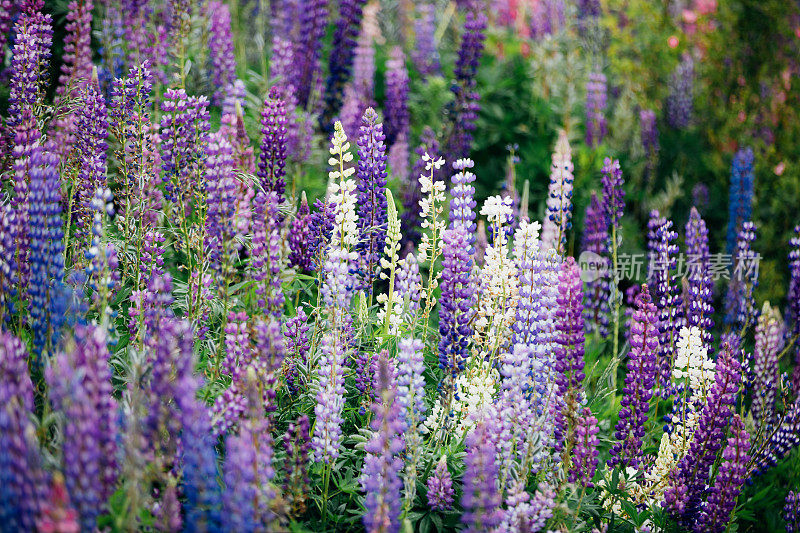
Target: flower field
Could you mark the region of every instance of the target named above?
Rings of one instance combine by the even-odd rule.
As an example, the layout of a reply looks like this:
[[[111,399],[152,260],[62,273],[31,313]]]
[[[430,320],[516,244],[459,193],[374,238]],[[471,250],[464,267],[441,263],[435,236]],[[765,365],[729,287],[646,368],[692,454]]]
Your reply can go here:
[[[800,2],[770,0],[0,0],[0,532],[514,532],[800,532]]]

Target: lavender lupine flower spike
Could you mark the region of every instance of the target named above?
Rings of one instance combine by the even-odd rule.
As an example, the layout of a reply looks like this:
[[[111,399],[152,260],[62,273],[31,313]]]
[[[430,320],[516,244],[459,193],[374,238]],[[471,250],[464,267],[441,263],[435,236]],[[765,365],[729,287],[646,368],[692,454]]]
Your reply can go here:
[[[604,204],[593,191],[589,204],[586,209],[584,220],[584,231],[581,249],[582,253],[589,252],[595,255],[591,256],[592,260],[603,262],[607,271],[609,264],[608,251],[609,239],[608,228]],[[595,278],[586,280],[586,298],[584,304],[584,315],[587,331],[596,331],[601,337],[606,337],[609,332],[609,316],[610,310],[609,301],[611,296],[608,276],[600,268],[600,274]]]
[[[493,428],[487,427],[489,420],[479,421],[468,434],[465,441],[466,447],[464,478],[464,487],[461,503],[464,510],[461,521],[467,526],[464,531],[471,533],[477,533],[489,530],[499,524],[501,499],[496,483],[498,471],[495,461],[495,450],[489,439]]]
[[[451,88],[455,98],[451,105],[452,124],[447,149],[447,161],[454,161],[469,156],[473,142],[472,133],[476,126],[477,114],[480,108],[479,102],[480,96],[476,89],[476,72],[483,52],[485,36],[484,31],[487,26],[488,19],[483,11],[482,1],[477,1],[475,7],[467,12],[463,34],[454,71],[455,81]]]
[[[71,495],[72,502],[80,516],[82,530],[95,529],[97,517],[104,511],[105,503],[113,492],[116,479],[116,407],[108,362],[109,357],[105,332],[99,328],[78,326],[75,332],[75,345],[57,357],[55,364],[47,369],[47,380],[54,407],[64,415],[63,445],[65,481]]]
[[[729,191],[729,215],[726,239],[726,250],[728,254],[733,254],[735,250],[737,237],[745,222],[751,220],[754,185],[754,154],[752,148],[742,148],[735,154],[731,168],[731,181]]]
[[[31,382],[27,361],[28,357],[24,344],[11,334],[0,331],[0,451],[0,524],[9,531],[36,531],[35,521],[39,516],[42,501],[41,484],[44,480],[36,435],[30,416],[34,408],[33,386]]]
[[[38,12],[25,12],[20,15],[14,27],[15,41],[12,51],[11,73],[8,102],[8,128],[12,131],[20,122],[24,110],[28,108],[33,116],[38,116],[40,106],[43,101],[52,41],[52,19],[50,15]]]
[[[758,319],[755,331],[755,351],[753,359],[754,365],[753,372],[754,376],[751,412],[757,427],[766,422],[772,422],[776,392],[780,380],[778,357],[782,341],[781,324],[779,318],[779,314],[770,307],[766,301]]]
[[[218,103],[222,96],[222,92],[234,83],[236,79],[236,63],[233,40],[231,34],[231,15],[227,5],[219,1],[211,1],[205,7],[206,15],[209,21],[209,58],[215,90],[215,102]]]
[[[694,434],[687,453],[679,463],[668,488],[665,492],[665,507],[680,521],[685,524],[695,516],[702,499],[709,468],[714,461],[718,451],[722,446],[721,436],[727,428],[741,383],[741,367],[738,356],[729,344],[724,344],[716,364],[714,385],[708,393],[706,402],[701,411]]]
[[[709,350],[709,354],[713,354],[713,336],[712,329],[714,325],[713,316],[713,282],[710,270],[710,259],[708,233],[705,221],[701,218],[697,209],[693,207],[690,212],[690,218],[686,226],[687,271],[688,290],[686,294],[687,300],[685,304],[686,322],[688,326],[697,326],[702,332],[704,343]]]
[[[63,241],[63,223],[61,217],[61,198],[58,156],[48,151],[48,147],[35,147],[31,155],[30,191],[31,277],[29,290],[31,298],[30,312],[34,337],[34,355],[38,358],[45,349],[55,346],[64,316],[56,310],[63,291],[61,283],[64,272]]]
[[[357,142],[359,158],[356,179],[358,194],[358,227],[360,236],[358,246],[361,259],[361,269],[365,287],[371,292],[373,283],[376,279],[380,256],[385,246],[387,229],[387,203],[384,190],[387,182],[386,159],[383,130],[383,125],[379,122],[377,113],[370,106],[363,115],[360,135]]]
[[[10,81],[9,85],[7,129],[10,133],[14,144],[14,193],[11,204],[15,222],[10,228],[13,232],[14,248],[11,254],[15,288],[18,297],[23,298],[29,280],[30,270],[29,171],[31,165],[30,156],[34,146],[38,144],[40,134],[36,119],[41,113],[52,41],[52,17],[36,10],[21,13],[14,27],[16,37],[12,53]]]
[[[570,482],[577,482],[585,487],[590,488],[594,486],[592,482],[598,462],[598,451],[599,440],[596,436],[599,432],[598,421],[588,407],[584,407],[577,417],[574,433],[575,444],[571,451],[571,466],[567,477]]]
[[[642,285],[641,291],[636,299],[636,309],[632,319],[629,340],[631,348],[628,358],[627,371],[615,437],[618,441],[611,447],[609,466],[623,465],[638,468],[641,460],[643,438],[656,376],[656,360],[659,349],[658,312],[656,306],[652,303],[647,285]]]
[[[677,238],[677,233],[672,230],[672,221],[662,218],[655,209],[652,213],[648,225],[650,231],[648,235],[649,258],[648,285],[655,304],[659,308],[660,332],[659,340],[660,352],[658,366],[658,374],[662,388],[662,395],[668,394],[678,334],[683,323],[682,301],[673,272],[677,269],[678,246],[674,242]]]
[[[274,191],[264,192],[260,190],[255,200],[256,206],[254,215],[251,266],[253,270],[253,278],[256,283],[255,293],[258,297],[257,304],[262,311],[273,318],[276,322],[280,321],[285,300],[281,284],[281,273],[284,262],[282,253],[280,201],[278,194]]]
[[[468,237],[463,226],[445,230],[442,236],[444,245],[443,250],[439,323],[439,330],[441,337],[439,345],[439,366],[454,379],[457,374],[462,371],[469,352],[469,342],[472,332],[471,323],[476,286],[471,277],[473,261],[468,252]]]
[[[314,89],[321,74],[320,53],[322,47],[320,42],[325,34],[328,19],[328,0],[301,0],[299,41],[295,56],[298,64],[293,81],[293,85],[297,90],[298,105],[302,108],[307,108]]]
[[[619,161],[606,158],[604,164],[602,171],[602,185],[603,207],[605,211],[607,226],[619,228],[620,222],[624,213],[625,201],[624,181]]]
[[[787,533],[796,533],[800,532],[800,491],[789,491],[785,499],[785,504],[782,513],[782,517],[786,524],[786,529]]]
[[[543,225],[541,241],[544,250],[553,249],[560,254],[564,253],[567,239],[566,232],[571,228],[572,208],[572,192],[574,179],[570,145],[565,131],[561,129],[552,157],[549,192],[547,202],[546,218]]]
[[[370,425],[373,431],[373,437],[365,445],[366,456],[362,470],[361,485],[366,494],[365,503],[364,526],[369,533],[399,531],[400,499],[401,483],[400,474],[403,464],[400,454],[404,447],[402,436],[404,423],[400,406],[397,402],[397,389],[392,377],[388,352],[384,351],[379,357],[377,375],[377,400],[372,407],[374,417]]]
[[[607,105],[607,83],[606,76],[601,72],[597,71],[589,74],[586,86],[586,142],[589,147],[595,147],[602,143],[603,139],[607,132],[607,126],[605,114],[605,110]]]
[[[417,70],[423,79],[427,79],[428,76],[439,72],[440,68],[438,53],[436,49],[435,36],[436,25],[435,20],[435,7],[433,2],[425,1],[416,1],[415,6],[416,16],[414,24],[415,47],[412,53],[412,59]]]
[[[747,221],[742,225],[737,238],[736,249],[734,255],[734,267],[731,275],[725,302],[726,310],[725,323],[731,325],[735,325],[740,328],[746,328],[753,325],[757,314],[754,293],[758,284],[759,264],[759,255],[751,248],[756,236],[756,227],[753,222]]]
[[[68,89],[75,88],[70,84],[77,83],[82,84],[88,81],[92,71],[91,36],[91,29],[93,4],[92,0],[73,0],[69,5],[69,11],[67,15],[67,22],[63,61],[57,92],[60,96],[66,94]]]
[[[695,530],[722,533],[728,525],[731,513],[736,506],[737,499],[744,483],[747,479],[747,466],[750,459],[750,438],[739,415],[734,414],[731,424],[731,428],[726,447],[722,454],[723,461],[720,466],[715,478],[714,484],[704,497],[707,501]]]
[[[692,118],[693,106],[694,62],[690,55],[685,54],[675,69],[670,80],[669,95],[666,102],[667,114],[667,120],[672,127],[678,129],[686,129],[690,124]]]
[[[81,162],[78,181],[76,185],[76,197],[77,215],[76,220],[80,236],[86,238],[90,229],[92,216],[92,201],[97,190],[106,187],[106,159],[108,128],[107,114],[105,100],[100,92],[97,82],[94,80],[87,84],[81,96],[82,104],[76,112],[76,142],[75,147],[78,157]]]
[[[525,484],[521,480],[514,483],[508,493],[506,500],[507,509],[503,513],[503,517],[499,526],[491,533],[500,533],[510,531],[527,531],[531,532],[540,531],[545,527],[546,523],[553,515],[553,509],[556,503],[556,492],[545,483],[541,483],[532,498],[525,488]]]
[[[278,196],[279,204],[283,201],[285,189],[285,169],[287,153],[286,142],[286,111],[285,104],[280,95],[280,89],[273,86],[268,96],[264,102],[264,106],[261,114],[261,131],[262,135],[261,148],[257,173],[261,185],[265,191],[275,191]]]
[[[443,455],[439,460],[436,467],[427,482],[427,501],[431,509],[439,511],[452,510],[454,493],[451,476],[447,466],[447,457]]]
[[[405,65],[405,56],[400,46],[391,49],[390,57],[387,61],[386,84],[385,123],[386,144],[391,147],[395,145],[395,143],[403,134],[407,134],[409,126],[408,96],[409,90],[409,80]]]

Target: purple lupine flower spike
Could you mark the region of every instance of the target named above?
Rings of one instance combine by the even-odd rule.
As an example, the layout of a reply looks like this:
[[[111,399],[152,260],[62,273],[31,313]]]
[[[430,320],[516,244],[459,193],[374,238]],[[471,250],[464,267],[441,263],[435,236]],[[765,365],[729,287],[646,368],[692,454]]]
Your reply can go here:
[[[734,259],[734,267],[731,275],[725,302],[726,310],[725,323],[740,328],[746,328],[754,325],[757,314],[754,293],[758,285],[759,263],[759,255],[753,250],[752,245],[756,237],[756,225],[752,222],[748,221],[743,223],[738,235]]]
[[[77,130],[75,122],[75,112],[67,106],[68,99],[81,92],[91,78],[93,69],[91,44],[92,22],[92,13],[94,6],[92,0],[74,0],[69,3],[66,18],[67,22],[65,29],[63,61],[56,91],[57,96],[54,105],[57,110],[56,117],[53,121],[51,138],[59,156],[65,159],[71,155],[71,149],[75,141]]]
[[[95,529],[97,517],[103,513],[107,500],[115,490],[116,472],[117,406],[113,394],[106,335],[104,330],[90,326],[77,326],[75,333],[75,344],[57,357],[54,365],[47,368],[47,379],[54,408],[64,415],[63,439],[64,471],[66,483],[72,497],[72,502],[80,516],[82,530]]]
[[[625,209],[625,200],[624,181],[619,161],[605,158],[602,173],[602,187],[603,205],[606,216],[606,221],[609,226],[618,228]]]
[[[285,169],[287,154],[286,136],[287,132],[286,125],[286,109],[284,100],[280,97],[280,89],[273,85],[268,96],[265,100],[261,115],[261,131],[262,135],[261,146],[257,175],[264,191],[275,191],[278,196],[279,203],[283,202],[285,190]]]
[[[751,147],[740,149],[735,155],[731,167],[731,176],[729,192],[729,214],[726,238],[726,250],[728,254],[734,254],[738,235],[744,223],[751,220],[754,189],[754,154]]]
[[[450,88],[456,97],[451,105],[452,126],[447,147],[447,161],[455,161],[469,156],[472,146],[473,139],[472,134],[476,127],[477,114],[480,109],[480,96],[476,89],[477,85],[476,74],[483,51],[485,38],[485,30],[487,26],[488,20],[481,6],[476,5],[474,9],[470,9],[467,13],[461,42],[454,70],[455,82]]]
[[[486,531],[499,525],[500,517],[501,495],[498,490],[496,482],[498,470],[495,460],[495,450],[489,439],[492,429],[486,426],[492,422],[481,419],[467,435],[465,443],[466,449],[463,489],[461,504],[464,510],[461,521],[466,525],[465,532],[476,533]]]
[[[170,89],[165,91],[161,104],[160,137],[162,153],[161,157],[166,196],[170,201],[186,207],[199,192],[200,185],[197,181],[195,174],[205,157],[205,146],[206,136],[210,128],[209,123],[208,102],[205,97],[189,97],[183,89]]]
[[[0,451],[0,479],[2,483],[0,503],[0,523],[10,531],[36,531],[35,525],[43,501],[42,486],[44,479],[35,431],[30,418],[34,408],[33,388],[28,368],[28,355],[24,344],[16,337],[0,330]]]
[[[800,225],[796,225],[790,241],[790,250],[788,258],[789,263],[790,275],[789,289],[787,295],[788,304],[786,313],[788,321],[790,325],[790,334],[795,335],[800,334]]]
[[[206,236],[206,255],[215,273],[223,275],[222,279],[217,280],[221,291],[227,291],[224,281],[228,279],[234,268],[234,258],[238,256],[239,248],[235,243],[237,230],[236,211],[238,181],[234,173],[233,145],[220,133],[216,132],[209,135],[209,141],[206,149],[207,167],[205,178],[207,211],[205,224]]]
[[[11,0],[2,0],[0,3],[0,50],[5,50],[5,46],[7,42],[7,38],[12,26],[12,21],[14,13],[12,9]]]
[[[30,158],[30,195],[31,277],[29,291],[31,298],[31,324],[34,336],[34,354],[37,360],[44,350],[53,348],[56,344],[60,331],[60,327],[65,317],[55,312],[59,294],[64,291],[61,284],[64,273],[63,240],[63,222],[61,218],[61,197],[58,155],[48,150],[52,145],[35,147]]]
[[[320,40],[324,37],[328,20],[328,0],[301,0],[299,41],[295,56],[298,64],[293,81],[293,85],[297,90],[297,98],[299,107],[307,109],[316,83],[321,73],[320,54],[322,48]]]
[[[108,128],[106,104],[95,79],[85,86],[81,96],[82,104],[76,112],[76,140],[75,149],[81,164],[76,188],[77,224],[80,237],[84,238],[88,236],[92,222],[92,201],[97,190],[106,188],[106,159]]]
[[[643,147],[649,158],[652,157],[659,151],[659,134],[656,122],[656,116],[655,111],[648,109],[641,109],[639,113],[641,142]]]
[[[441,289],[439,319],[439,331],[441,338],[439,345],[439,367],[453,379],[462,371],[469,353],[469,342],[472,332],[471,321],[473,314],[473,305],[475,297],[476,285],[471,278],[473,261],[468,252],[468,237],[463,226],[445,230],[442,235],[443,245],[442,273],[440,284]]]
[[[287,320],[284,333],[287,343],[287,357],[284,367],[284,373],[287,387],[292,395],[296,395],[299,392],[301,384],[297,383],[298,375],[297,363],[307,363],[307,356],[310,349],[310,342],[309,335],[310,325],[307,323],[308,317],[304,309],[299,307],[295,316]]]
[[[791,250],[789,256],[790,277],[789,290],[787,296],[788,302],[787,317],[790,327],[788,334],[792,336],[800,335],[800,224],[794,227],[794,234],[790,241]],[[800,348],[795,349],[795,364],[792,376],[792,388],[796,395],[800,396]]]
[[[400,473],[404,465],[400,455],[405,445],[402,437],[403,427],[403,414],[397,399],[397,390],[388,358],[388,352],[383,351],[378,359],[376,401],[372,406],[374,417],[370,424],[374,435],[365,445],[366,457],[362,468],[361,485],[366,494],[365,501],[366,510],[363,520],[367,532],[398,532],[400,528],[399,518],[401,504],[400,495],[402,484]]]
[[[360,267],[363,278],[364,287],[370,292],[376,279],[380,258],[385,245],[387,229],[387,204],[385,190],[387,180],[385,147],[382,123],[378,122],[378,116],[374,109],[370,107],[365,112],[362,118],[361,132],[357,142],[359,159],[356,176],[358,203],[358,218],[357,223],[360,236],[357,248],[360,253]]]
[[[260,398],[259,382],[254,368],[250,367],[247,372],[245,388],[250,413],[242,422],[238,433],[232,434],[226,440],[227,455],[224,467],[224,478],[227,490],[223,493],[224,520],[226,528],[232,531],[248,531],[268,528],[272,517],[270,504],[275,492],[268,486],[274,476],[274,469],[272,465],[272,440],[269,430],[270,422],[268,418],[264,418]]]
[[[670,394],[669,385],[671,381],[672,367],[675,358],[678,333],[683,324],[682,300],[674,273],[677,268],[678,247],[676,243],[677,233],[672,230],[673,222],[661,217],[655,209],[650,215],[648,241],[649,255],[648,284],[654,303],[659,310],[660,330],[659,342],[660,346],[658,373],[663,395]]]
[[[205,7],[206,16],[209,21],[209,58],[215,91],[215,102],[219,103],[222,96],[222,92],[234,83],[236,79],[236,63],[233,40],[231,34],[231,15],[227,5],[219,1],[211,1]]]
[[[604,205],[597,195],[593,192],[584,217],[584,230],[581,253],[591,252],[591,260],[600,262],[597,278],[586,280],[586,298],[584,308],[584,316],[588,332],[595,332],[604,338],[609,334],[610,288],[608,277],[608,250],[609,240],[608,227]],[[605,269],[601,268],[605,264]]]
[[[73,0],[68,6],[68,12],[66,17],[67,23],[65,29],[67,33],[64,39],[63,63],[61,67],[61,73],[58,80],[57,95],[62,96],[74,89],[79,88],[89,81],[92,71],[92,54],[91,50],[92,12],[94,6],[92,0]]]
[[[636,298],[636,309],[631,320],[629,340],[632,348],[628,356],[627,371],[618,422],[616,426],[615,437],[617,441],[610,450],[611,458],[607,463],[613,467],[619,465],[637,468],[641,465],[642,446],[649,409],[655,383],[657,357],[659,349],[658,310],[651,300],[647,285],[642,285],[641,290]]]
[[[281,284],[281,272],[284,262],[282,251],[281,222],[281,215],[279,209],[280,198],[277,192],[273,191],[264,192],[260,190],[255,200],[256,209],[254,214],[251,259],[251,267],[256,285],[257,305],[263,312],[272,316],[276,321],[280,321],[285,299]]]
[[[409,80],[405,65],[405,56],[401,47],[397,46],[390,51],[390,57],[386,63],[386,85],[385,124],[386,144],[392,148],[403,134],[407,134],[409,127],[409,115],[408,106]]]
[[[772,422],[775,399],[780,377],[778,359],[778,355],[781,348],[782,337],[781,326],[777,313],[766,303],[758,319],[755,331],[755,350],[753,358],[753,379],[751,412],[757,428],[762,424]]]
[[[750,438],[739,415],[734,413],[726,447],[721,455],[723,460],[715,477],[714,484],[703,497],[708,500],[699,518],[699,523],[695,526],[695,531],[705,531],[715,533],[721,533],[726,530],[730,520],[730,516],[736,505],[737,499],[744,483],[747,479],[747,466],[750,459]]]
[[[702,407],[695,431],[687,453],[680,461],[665,493],[665,507],[684,525],[696,515],[700,503],[704,497],[703,492],[708,475],[709,468],[715,460],[717,452],[723,446],[721,438],[728,426],[742,381],[738,350],[734,350],[729,344],[724,344],[716,364],[714,385],[708,393],[706,402]]]
[[[291,222],[288,238],[290,252],[288,257],[289,265],[303,271],[311,271],[313,267],[313,263],[312,228],[313,215],[311,214],[305,191],[301,193],[300,204],[295,217]]]
[[[532,498],[525,489],[525,484],[521,481],[516,481],[508,493],[506,500],[507,509],[503,513],[502,523],[491,533],[499,533],[507,531],[541,531],[552,516],[556,496],[555,491],[545,483],[541,483]]]
[[[574,433],[575,444],[571,451],[571,467],[566,478],[573,483],[577,482],[588,488],[594,487],[592,480],[594,476],[598,462],[597,456],[599,452],[598,448],[599,440],[596,436],[599,432],[598,421],[592,414],[588,407],[584,407],[577,418]]]
[[[691,124],[693,109],[694,62],[690,55],[685,54],[673,72],[669,86],[670,91],[666,103],[668,123],[674,128],[679,129],[685,129]]]
[[[786,524],[786,529],[787,533],[800,533],[800,491],[789,491],[785,499],[785,504],[781,515]]]
[[[421,77],[425,80],[430,75],[434,75],[440,71],[439,57],[436,49],[435,36],[436,25],[435,18],[435,7],[433,3],[428,1],[416,1],[415,5],[416,17],[414,21],[414,25],[415,47],[411,56],[415,66]]]
[[[439,460],[436,467],[427,482],[427,499],[429,507],[433,510],[440,511],[444,511],[452,509],[455,490],[453,488],[451,476],[447,466],[447,457],[443,455]]]
[[[345,87],[351,76],[356,45],[356,40],[359,35],[363,14],[363,10],[366,0],[342,0],[339,10],[339,17],[336,21],[329,63],[329,72],[324,91],[325,109],[322,119],[322,124],[325,129],[331,125],[333,119],[338,113],[342,103]],[[353,133],[346,130],[349,135]]]
[[[605,75],[600,71],[590,72],[586,85],[586,144],[590,147],[595,147],[602,143],[603,139],[607,133],[607,123],[605,115],[605,111],[607,106],[607,80]]]
[[[573,257],[568,257],[559,275],[558,295],[556,301],[558,308],[555,313],[557,333],[556,337],[555,362],[557,392],[562,401],[560,408],[556,415],[556,447],[560,449],[567,430],[567,424],[573,424],[579,412],[579,406],[583,392],[584,366],[584,334],[582,295],[582,282],[580,276],[580,270]]]
[[[714,311],[713,302],[713,281],[710,270],[710,258],[708,232],[705,221],[701,218],[697,209],[693,207],[690,212],[690,218],[686,225],[687,275],[688,287],[686,294],[685,310],[687,326],[696,326],[701,329],[704,343],[709,350],[709,354],[713,354],[713,336],[712,329],[714,325],[713,316]]]
[[[40,12],[38,8],[31,8],[20,15],[14,27],[15,41],[12,51],[8,103],[8,116],[6,127],[13,139],[14,194],[12,200],[15,223],[13,227],[15,244],[13,264],[15,291],[20,299],[24,298],[31,271],[29,203],[29,170],[31,166],[30,155],[39,140],[40,134],[36,119],[41,113],[41,106],[44,100],[52,36],[52,17]]]

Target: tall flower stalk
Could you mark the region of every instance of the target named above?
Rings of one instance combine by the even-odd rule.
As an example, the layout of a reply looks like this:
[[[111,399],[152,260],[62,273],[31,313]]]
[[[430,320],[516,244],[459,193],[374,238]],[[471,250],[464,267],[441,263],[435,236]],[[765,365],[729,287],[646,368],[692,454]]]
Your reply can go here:
[[[561,255],[565,253],[567,238],[566,233],[571,228],[572,208],[572,190],[574,178],[573,173],[574,168],[571,157],[571,150],[566,132],[561,129],[552,157],[549,192],[548,194],[546,216],[542,230],[542,243],[545,249],[551,248]]]
[[[610,229],[609,236],[610,241],[608,247],[611,252],[611,274],[610,279],[613,332],[613,346],[611,374],[611,390],[616,390],[617,379],[616,372],[619,361],[619,325],[620,319],[619,312],[622,299],[619,289],[620,274],[618,256],[620,223],[624,212],[625,205],[624,201],[625,193],[623,188],[624,182],[619,162],[606,157],[602,173],[603,200],[606,222]]]

